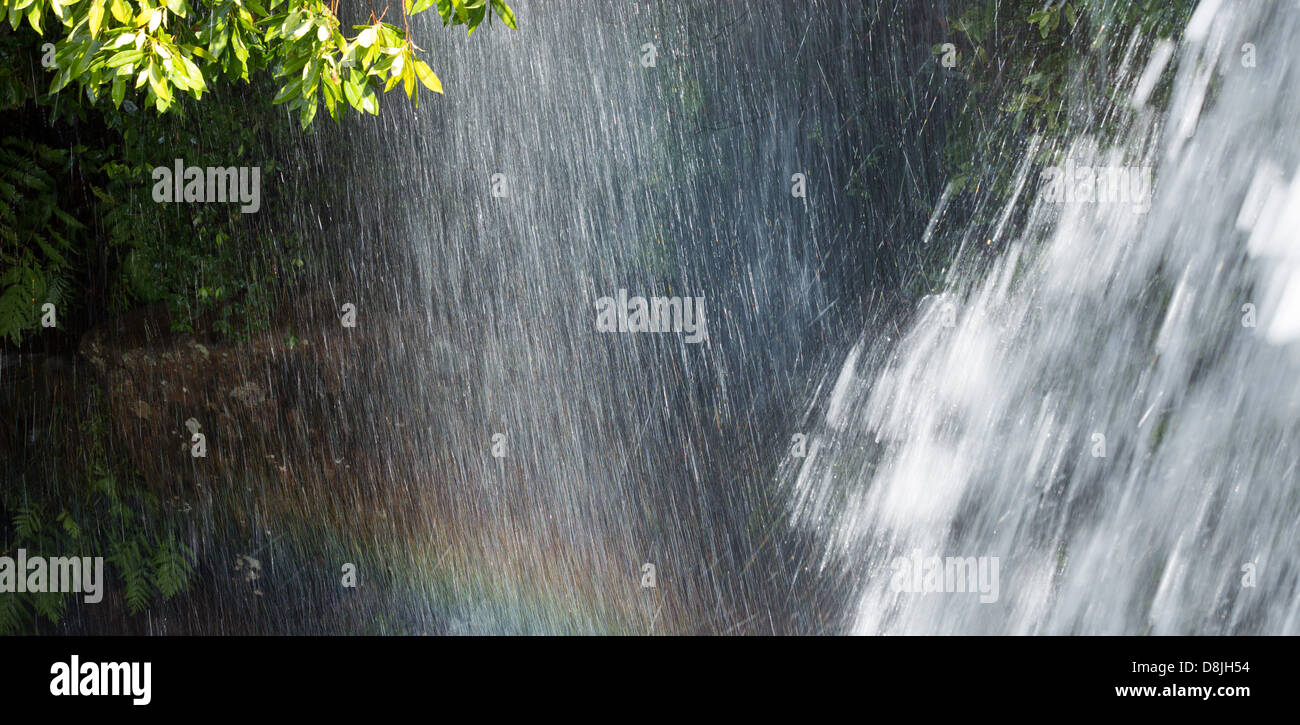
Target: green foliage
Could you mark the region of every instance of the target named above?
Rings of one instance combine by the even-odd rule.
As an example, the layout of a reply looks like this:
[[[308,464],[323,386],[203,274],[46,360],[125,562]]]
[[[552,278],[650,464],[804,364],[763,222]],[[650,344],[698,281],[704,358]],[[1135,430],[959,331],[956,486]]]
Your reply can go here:
[[[1133,33],[1149,38],[1170,37],[1178,32],[1190,13],[1193,4],[1187,0],[1148,0],[1141,2],[1106,0],[985,0],[970,3],[950,24],[965,45],[961,57],[967,61],[960,69],[980,97],[1000,99],[999,110],[1014,115],[1014,127],[1055,132],[1063,118],[1062,103],[1075,88],[1090,93],[1121,90],[1089,84],[1084,89],[1077,80],[1088,77],[1108,78],[1109,63]]]
[[[213,84],[240,80],[248,82],[252,74],[270,70],[279,87],[274,99],[297,113],[304,128],[311,124],[321,103],[335,119],[347,108],[378,114],[377,88],[388,91],[401,84],[406,95],[418,102],[418,84],[442,94],[441,82],[408,36],[409,17],[435,6],[446,26],[464,25],[471,34],[489,14],[488,8],[509,27],[515,28],[514,16],[504,0],[406,0],[402,6],[403,28],[370,16],[370,23],[345,28],[335,13],[338,7],[319,0],[88,0],[3,0],[0,10],[13,28],[26,27],[43,37],[53,38],[53,77],[47,93],[54,95],[74,83],[91,103],[104,95],[119,109],[129,95],[144,91],[144,104],[166,113],[184,94],[200,100]]]
[[[82,304],[101,305],[111,315],[140,304],[165,303],[175,331],[243,338],[264,328],[276,297],[302,266],[298,237],[256,223],[233,206],[214,204],[158,204],[151,199],[152,169],[173,162],[161,149],[185,149],[186,162],[202,166],[257,165],[265,176],[275,172],[275,160],[253,156],[248,150],[278,148],[266,135],[290,130],[284,114],[275,114],[268,98],[245,104],[268,118],[260,130],[225,111],[227,103],[199,103],[163,117],[115,112],[106,118],[110,128],[88,147],[82,144],[68,151],[7,136],[0,143],[0,322],[0,337],[18,346],[26,333],[39,329],[42,304],[54,303],[60,325]],[[69,294],[90,286],[99,296],[85,301],[86,293]]]
[[[18,548],[25,548],[30,556],[59,557],[82,556],[105,557],[105,596],[118,587],[131,614],[145,611],[159,596],[167,600],[186,590],[194,572],[194,553],[181,541],[180,531],[163,517],[159,499],[133,482],[123,487],[119,482],[130,473],[112,465],[106,448],[107,422],[93,400],[74,440],[61,442],[65,450],[80,449],[73,475],[77,478],[70,496],[55,495],[56,486],[42,485],[25,493],[26,503],[13,512],[11,529],[13,538],[1,547],[9,555]],[[49,592],[0,595],[0,635],[31,631],[40,619],[57,625],[64,617],[68,603],[82,594]]]
[[[105,249],[117,263],[110,296],[116,313],[139,303],[165,302],[174,332],[206,332],[242,339],[265,328],[277,295],[302,267],[300,238],[240,213],[237,205],[205,204],[158,204],[151,198],[153,168],[172,165],[172,158],[158,149],[185,148],[185,163],[197,166],[259,166],[264,183],[279,169],[275,159],[262,156],[291,146],[285,115],[275,113],[267,97],[245,102],[248,111],[267,120],[259,129],[224,111],[239,100],[217,97],[163,117],[142,114],[120,114],[111,121],[122,137],[90,184],[102,222]],[[263,195],[279,193],[263,184]]]
[[[54,303],[60,329],[73,312],[89,319],[154,302],[166,303],[174,330],[243,338],[264,328],[278,292],[303,265],[299,238],[253,222],[219,205],[159,205],[149,198],[152,168],[172,164],[170,149],[194,166],[258,166],[266,179],[276,168],[276,159],[263,156],[293,146],[280,103],[306,128],[322,104],[336,120],[347,108],[378,114],[378,93],[400,85],[417,104],[419,86],[441,93],[441,82],[408,36],[409,16],[435,7],[445,26],[464,26],[469,33],[494,16],[514,29],[514,15],[503,0],[412,0],[402,4],[403,29],[381,21],[387,10],[344,33],[334,4],[305,0],[0,0],[0,20],[18,32],[0,34],[0,109],[17,109],[0,117],[0,339],[16,346],[39,328],[42,306]],[[160,113],[137,114],[138,102]]]
[[[1188,0],[974,0],[963,5],[949,21],[960,62],[955,71],[967,81],[970,93],[966,104],[956,116],[945,156],[955,192],[981,188],[995,200],[1006,198],[1016,154],[1007,152],[1021,147],[1026,137],[1036,135],[1048,142],[1065,137],[1072,129],[1087,129],[1097,134],[1114,133],[1127,121],[1125,104],[1116,102],[1131,89],[1117,82],[1115,71],[1130,39],[1139,38],[1137,68],[1155,39],[1172,37],[1181,31],[1195,4]],[[931,49],[936,55],[942,53],[941,43]]]
[[[0,265],[0,337],[19,345],[24,332],[38,327],[41,307],[48,302],[60,306],[67,296],[70,284],[68,273],[72,263],[69,259],[77,252],[73,241],[85,227],[61,209],[54,176],[69,167],[69,152],[11,137],[0,140]]]

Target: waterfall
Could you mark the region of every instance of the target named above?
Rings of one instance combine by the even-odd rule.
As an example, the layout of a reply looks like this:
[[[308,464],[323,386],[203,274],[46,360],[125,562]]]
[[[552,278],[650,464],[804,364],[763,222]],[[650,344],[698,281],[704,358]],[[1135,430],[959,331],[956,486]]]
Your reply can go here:
[[[844,622],[857,633],[1068,634],[1300,633],[1300,297],[1298,72],[1290,45],[1298,29],[1294,3],[1232,4],[1206,0],[1193,15],[1177,50],[1165,43],[1151,52],[1148,66],[1120,76],[1121,101],[1140,107],[1131,128],[1104,138],[1080,131],[1052,157],[1032,148],[1019,168],[1018,190],[1001,219],[1025,211],[1025,225],[999,224],[992,239],[962,239],[962,229],[951,234],[953,244],[1003,246],[992,265],[959,264],[899,336],[869,328],[839,367],[825,373],[807,455],[781,464],[797,528],[815,531],[823,545],[822,568],[853,578],[856,602]],[[1070,204],[1044,179],[1043,158],[1068,159],[1075,177],[1117,168],[1152,174],[1150,193],[1118,200],[1086,190]],[[959,574],[973,561],[997,563],[991,597],[955,589],[938,573],[932,587],[914,585],[951,557]],[[1168,114],[1145,107],[1153,83],[1173,71]],[[1267,61],[1242,63],[1245,44]]]
[[[849,215],[848,176],[865,151],[848,111],[869,106],[889,118],[915,114],[861,76],[869,64],[904,65],[933,76],[923,25],[942,16],[829,2],[726,5],[693,8],[674,3],[517,3],[520,32],[483,26],[471,37],[441,28],[433,12],[416,16],[414,29],[448,93],[424,98],[416,109],[390,101],[376,121],[325,129],[315,151],[324,158],[353,148],[349,209],[321,210],[351,280],[340,285],[332,305],[357,304],[360,328],[379,325],[367,396],[351,412],[382,462],[365,474],[401,500],[402,526],[385,519],[376,535],[437,572],[433,580],[501,608],[459,619],[453,631],[769,632],[819,630],[815,582],[791,589],[800,567],[781,531],[784,515],[772,476],[784,448],[781,418],[807,388],[807,371],[829,342],[846,347],[839,319],[859,314],[877,244]],[[604,332],[598,326],[599,303],[627,295],[698,299],[707,334]],[[910,153],[909,190],[933,183],[922,142],[933,144],[942,126],[937,119],[921,134],[876,156]],[[888,22],[904,28],[881,36],[867,55],[860,40]],[[904,99],[923,108],[933,105],[926,91]],[[644,586],[646,565],[654,566],[658,586]]]

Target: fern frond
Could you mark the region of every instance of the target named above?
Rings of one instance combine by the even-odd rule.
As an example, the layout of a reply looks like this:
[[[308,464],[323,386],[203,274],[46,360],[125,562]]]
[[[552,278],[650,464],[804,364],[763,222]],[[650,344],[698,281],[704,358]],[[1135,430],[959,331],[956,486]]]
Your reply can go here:
[[[22,508],[14,516],[14,529],[18,542],[34,540],[41,532],[41,514],[37,508]]]
[[[135,540],[114,542],[112,555],[109,559],[116,566],[125,586],[124,594],[130,613],[135,614],[147,609],[152,593],[149,583],[150,576],[148,571],[149,563],[140,550],[139,542]]]
[[[21,631],[24,620],[27,614],[20,595],[12,593],[0,594],[0,636],[17,634]]]
[[[172,535],[157,548],[153,559],[154,581],[163,596],[168,599],[185,589],[192,573],[192,566],[189,560],[194,554]]]
[[[67,606],[67,594],[62,592],[43,592],[31,594],[31,600],[36,616],[43,617],[53,624],[57,624],[61,620]]]

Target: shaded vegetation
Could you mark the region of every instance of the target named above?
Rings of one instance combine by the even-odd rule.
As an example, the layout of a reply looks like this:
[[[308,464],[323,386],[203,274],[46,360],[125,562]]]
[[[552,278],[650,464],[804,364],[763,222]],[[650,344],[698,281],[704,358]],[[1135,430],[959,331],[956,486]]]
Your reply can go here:
[[[972,0],[961,5],[949,18],[950,37],[932,47],[936,63],[951,62],[950,72],[966,84],[967,95],[955,112],[943,156],[959,218],[988,230],[1011,195],[1014,172],[1035,137],[1039,142],[1039,163],[1059,152],[1056,142],[1082,130],[1101,137],[1116,135],[1130,121],[1132,110],[1124,101],[1132,91],[1132,83],[1121,83],[1117,73],[1123,65],[1141,70],[1157,40],[1178,38],[1194,7],[1190,0]],[[1169,83],[1161,82],[1149,102],[1161,109],[1168,100]]]

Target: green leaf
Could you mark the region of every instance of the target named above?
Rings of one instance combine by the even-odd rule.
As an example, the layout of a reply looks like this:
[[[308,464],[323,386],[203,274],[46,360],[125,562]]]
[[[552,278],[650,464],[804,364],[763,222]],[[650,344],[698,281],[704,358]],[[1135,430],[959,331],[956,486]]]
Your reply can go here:
[[[184,65],[188,79],[191,81],[191,87],[201,92],[201,91],[208,90],[200,68],[188,58],[184,56],[179,56],[180,61]]]
[[[246,65],[249,56],[249,52],[239,32],[232,28],[230,36],[230,42],[237,58],[241,64]]]
[[[352,68],[343,82],[343,89],[344,95],[348,103],[353,107],[362,110],[362,89],[365,83],[364,75]]]
[[[372,87],[368,83],[362,87],[361,110],[372,115],[378,115],[379,108],[377,97]]]
[[[514,14],[504,0],[492,0],[491,4],[493,9],[496,14],[509,28],[513,30],[517,29]]]
[[[300,116],[301,127],[304,129],[311,125],[317,110],[317,104],[313,101],[303,106]]]
[[[301,97],[301,93],[303,81],[300,77],[296,79],[280,89],[273,100],[273,104],[281,104],[294,99],[294,97]]]
[[[102,28],[102,24],[105,11],[105,0],[95,0],[90,8],[88,18],[91,37],[97,37]]]
[[[415,59],[413,65],[416,74],[420,82],[429,89],[439,94],[443,94],[443,88],[439,79],[429,66],[423,60]]]
[[[402,81],[402,74],[399,72],[391,75],[385,83],[384,88],[385,93],[389,91],[399,83]]]
[[[56,93],[66,86],[72,80],[72,69],[66,67],[59,70],[52,82],[48,93],[52,95]]]
[[[208,49],[209,54],[215,59],[220,58],[230,40],[231,32],[229,28],[223,25],[214,32],[211,37]]]
[[[138,61],[144,56],[144,52],[139,50],[131,50],[118,51],[107,62],[107,67],[114,68]]]
[[[115,108],[120,108],[124,99],[126,87],[126,76],[119,75],[114,78],[112,86],[111,97]]]
[[[148,79],[149,87],[157,98],[159,110],[164,110],[169,106],[173,99],[170,86],[160,64],[151,59],[148,66]]]
[[[467,22],[467,34],[472,34],[476,28],[480,25],[487,12],[487,6],[483,4],[469,10]]]

